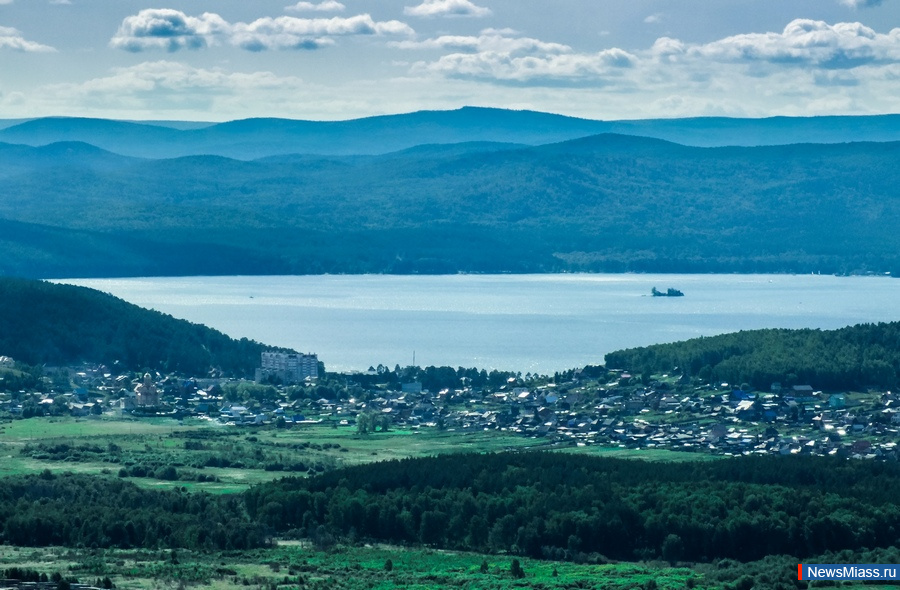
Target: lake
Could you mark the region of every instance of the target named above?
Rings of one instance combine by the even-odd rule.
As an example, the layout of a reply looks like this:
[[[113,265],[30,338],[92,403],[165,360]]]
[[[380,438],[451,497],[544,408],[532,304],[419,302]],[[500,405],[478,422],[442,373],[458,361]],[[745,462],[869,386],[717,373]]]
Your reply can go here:
[[[718,275],[568,274],[560,275],[460,275],[424,276],[362,275],[69,279],[57,281],[99,289],[141,306],[216,328],[235,338],[245,337],[269,344],[317,353],[330,371],[364,370],[374,365],[447,365],[546,373],[603,362],[605,353],[620,349],[756,328],[812,328],[831,329],[859,323],[900,320],[900,281],[886,277],[842,277],[811,275]],[[664,292],[669,286],[685,292],[684,298],[650,297],[653,286]]]

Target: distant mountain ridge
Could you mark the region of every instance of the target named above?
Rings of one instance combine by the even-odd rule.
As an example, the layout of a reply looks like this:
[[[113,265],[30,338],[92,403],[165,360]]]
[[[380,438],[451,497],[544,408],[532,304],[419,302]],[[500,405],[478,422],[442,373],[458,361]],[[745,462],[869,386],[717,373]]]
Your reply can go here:
[[[190,155],[217,155],[244,160],[291,154],[344,155],[377,155],[400,151],[426,144],[454,144],[468,142],[484,142],[541,145],[605,133],[651,137],[698,147],[781,145],[799,143],[839,143],[865,141],[900,141],[900,115],[845,116],[749,119],[716,117],[700,118],[599,121],[538,112],[475,107],[449,111],[422,111],[406,114],[377,116],[344,121],[311,121],[267,118],[239,120],[215,124],[183,122],[131,122],[100,119],[54,117],[31,120],[0,128],[0,142],[37,146],[64,141],[84,142],[121,155],[148,158],[171,158]]]
[[[110,171],[133,164],[137,159],[116,154],[87,143],[76,141],[62,141],[35,147],[18,144],[0,143],[0,178],[21,173],[23,169],[34,170],[44,168],[58,168],[64,166],[81,169],[102,170]]]

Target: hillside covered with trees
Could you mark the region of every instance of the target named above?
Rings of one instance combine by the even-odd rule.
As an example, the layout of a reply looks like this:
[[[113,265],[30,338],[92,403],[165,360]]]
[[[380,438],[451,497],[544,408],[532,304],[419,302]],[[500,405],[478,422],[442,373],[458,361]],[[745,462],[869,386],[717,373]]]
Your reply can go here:
[[[632,271],[643,272],[900,272],[900,206],[896,189],[900,184],[900,142],[698,148],[643,137],[604,134],[535,146],[483,141],[415,147],[387,154],[364,156],[279,155],[248,161],[200,155],[154,160],[118,156],[78,142],[37,147],[0,144],[0,176],[5,186],[0,204],[0,242],[6,254],[0,262],[0,274],[36,277],[256,274]]]
[[[138,371],[148,369],[205,376],[212,367],[234,376],[251,376],[260,362],[260,353],[270,348],[248,339],[235,340],[215,330],[133,305],[110,295],[88,288],[31,280],[0,277],[0,300],[3,304],[3,312],[0,316],[0,353],[30,365],[59,365],[88,362],[112,365],[118,363],[124,368]]]
[[[767,389],[775,381],[785,385],[810,384],[818,388],[832,390],[873,386],[889,389],[897,386],[900,372],[900,322],[857,325],[835,330],[789,329],[768,329],[747,331],[612,352],[605,356],[606,367],[613,369],[623,369],[640,373],[678,372],[707,380],[749,384],[760,389]]]

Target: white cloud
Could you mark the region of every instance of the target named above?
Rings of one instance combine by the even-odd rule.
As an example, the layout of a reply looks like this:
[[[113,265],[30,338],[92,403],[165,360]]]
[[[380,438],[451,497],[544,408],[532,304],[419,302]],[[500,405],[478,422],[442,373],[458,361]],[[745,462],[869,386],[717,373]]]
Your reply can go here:
[[[875,62],[890,62],[900,60],[900,28],[894,29],[887,34],[880,34],[860,23],[838,23],[831,25],[824,22],[805,19],[796,19],[787,25],[781,33],[755,33],[732,36],[703,45],[687,47],[687,52],[699,58],[739,63],[763,62],[789,67],[793,65],[807,67],[811,66],[829,69],[851,68]]]
[[[544,42],[537,39],[518,36],[517,32],[507,29],[486,29],[478,36],[443,36],[428,40],[395,42],[392,46],[403,49],[438,49],[452,51],[433,62],[419,62],[413,65],[413,72],[439,74],[447,77],[493,81],[520,84],[528,83],[557,85],[561,83],[576,84],[590,83],[603,84],[603,78],[618,75],[617,70],[632,67],[636,57],[623,50],[614,48],[591,54],[579,54],[567,45]]]
[[[643,22],[647,24],[657,24],[662,22],[663,17],[663,13],[656,13],[646,17]]]
[[[21,32],[14,28],[0,26],[0,49],[10,49],[22,52],[55,52],[56,50],[52,47],[35,42],[29,41],[23,37]]]
[[[324,0],[317,4],[306,1],[301,1],[294,5],[285,7],[285,10],[297,12],[311,11],[316,12],[339,12],[345,10],[345,5],[335,0]]]
[[[163,49],[174,51],[184,48],[197,49],[214,44],[217,37],[228,34],[231,26],[218,15],[213,13],[205,13],[198,17],[189,16],[182,12],[172,9],[145,9],[134,15],[126,17],[110,43],[112,47],[134,52],[150,49]]]
[[[572,54],[512,57],[503,53],[482,52],[475,54],[453,54],[442,57],[434,63],[414,65],[414,71],[424,71],[466,79],[487,80],[505,83],[549,85],[587,84],[601,86],[609,83],[608,78],[620,75],[620,70],[631,67],[635,57],[617,47],[594,54]]]
[[[294,77],[280,77],[270,72],[239,73],[216,69],[197,68],[180,62],[163,60],[138,64],[130,67],[114,69],[107,75],[76,84],[56,84],[39,88],[33,100],[43,102],[51,112],[64,113],[73,111],[104,116],[144,116],[148,113],[170,114],[174,118],[196,119],[198,113],[235,114],[240,112],[239,105],[257,104],[264,95],[269,107],[295,100],[303,93],[306,87],[301,79]]]
[[[229,23],[217,14],[205,13],[199,17],[193,17],[172,9],[147,9],[125,19],[109,45],[113,47],[135,52],[151,49],[163,49],[174,51],[185,48],[196,49],[211,46],[221,40],[250,51],[259,51],[271,49],[315,49],[334,44],[333,37],[364,35],[397,35],[406,36],[414,34],[414,29],[397,20],[382,22],[376,21],[368,14],[344,17],[310,19],[293,17],[261,18],[249,23]]]
[[[797,18],[779,32],[753,33],[732,36],[702,44],[694,44],[666,37],[658,39],[648,51],[639,52],[640,62],[635,69],[635,80],[643,90],[668,94],[666,100],[655,104],[652,109],[672,107],[671,116],[697,115],[714,103],[731,113],[743,111],[744,116],[829,114],[855,112],[895,112],[889,101],[900,93],[900,78],[892,77],[891,72],[900,71],[900,28],[882,34],[859,23],[829,23]]]
[[[124,68],[116,68],[85,82],[46,85],[20,90],[10,90],[0,95],[0,111],[10,118],[56,115],[96,117],[121,119],[230,120],[251,117],[283,117],[319,120],[341,120],[378,114],[409,112],[424,108],[437,109],[456,108],[462,104],[462,96],[473,97],[471,88],[460,88],[458,81],[448,81],[440,85],[423,85],[421,79],[392,79],[388,84],[382,79],[350,79],[340,82],[330,81],[324,85],[291,76],[285,76],[266,71],[235,72],[222,68],[200,68],[172,59],[147,62]],[[505,88],[493,93],[514,107],[518,104],[516,96],[507,96]]]
[[[274,75],[266,72],[259,72],[251,74],[228,73],[220,69],[210,69],[196,68],[184,63],[162,60],[153,62],[146,62],[130,67],[113,69],[111,76],[90,81],[81,87],[89,91],[134,88],[144,91],[151,90],[162,90],[184,92],[190,92],[200,89],[211,89],[229,91],[258,85],[268,79],[275,79]]]
[[[724,71],[725,79],[768,77],[777,71],[802,69],[810,71],[843,71],[870,65],[879,67],[900,62],[900,27],[884,34],[858,23],[838,23],[833,25],[820,21],[797,19],[788,24],[782,32],[754,33],[733,36],[702,44],[694,44],[662,36],[649,49],[631,52],[614,47],[591,53],[579,52],[566,45],[529,38],[510,30],[486,29],[477,36],[442,36],[418,41],[406,40],[389,44],[398,49],[441,51],[442,55],[430,61],[419,60],[410,68],[414,74],[436,74],[444,77],[532,85],[586,85],[630,91],[676,79],[692,84],[714,84],[712,69]],[[811,83],[849,86],[860,84],[855,76],[819,76],[810,79]]]
[[[544,42],[537,39],[525,37],[520,37],[516,31],[509,29],[485,29],[477,36],[461,36],[447,35],[421,41],[408,41],[391,42],[390,46],[402,49],[441,49],[465,52],[477,52],[486,51],[493,52],[534,54],[539,53],[568,53],[572,51],[571,47],[561,44]]]
[[[415,6],[408,6],[404,8],[404,14],[413,16],[426,17],[485,17],[489,16],[493,13],[489,8],[477,6],[469,0],[423,0],[422,4]]]
[[[540,105],[538,109],[604,118],[629,118],[695,116],[750,116],[896,112],[895,96],[900,95],[900,28],[883,34],[858,23],[829,23],[796,19],[779,32],[742,34],[701,44],[663,36],[647,48],[627,51],[613,46],[597,52],[583,52],[566,45],[533,38],[511,30],[487,29],[475,36],[447,35],[421,40],[402,40],[389,44],[397,49],[438,53],[430,59],[417,58],[408,67],[412,79],[441,79],[441,83],[422,86],[482,88],[483,104],[506,106],[499,98]]]
[[[647,45],[616,48],[605,38],[593,36],[597,45],[588,49],[509,29],[485,29],[475,34],[414,36],[411,27],[398,21],[381,22],[366,15],[342,18],[266,18],[233,23],[207,15],[154,15],[160,23],[154,30],[148,17],[140,28],[134,22],[119,42],[131,39],[140,49],[233,46],[254,50],[325,46],[365,34],[391,47],[391,53],[367,47],[358,53],[359,67],[322,70],[304,66],[305,81],[268,72],[237,72],[170,61],[154,61],[96,75],[95,79],[79,84],[27,87],[7,83],[0,98],[0,110],[10,117],[59,114],[124,118],[221,119],[260,116],[336,119],[413,110],[454,108],[468,104],[551,111],[603,119],[718,115],[745,116],[849,114],[896,112],[900,86],[900,32],[859,24],[796,20],[779,30],[753,32],[701,42],[664,36]],[[0,28],[0,38],[23,38],[18,31]]]
[[[882,0],[839,0],[841,4],[848,7],[853,9],[874,7],[882,4]]]
[[[314,49],[335,43],[331,37],[358,35],[411,35],[415,32],[407,25],[398,21],[375,22],[369,14],[344,18],[336,17],[328,19],[303,19],[291,17],[262,18],[248,24],[238,23],[233,26],[231,37],[231,43],[248,50],[255,51],[270,49]]]

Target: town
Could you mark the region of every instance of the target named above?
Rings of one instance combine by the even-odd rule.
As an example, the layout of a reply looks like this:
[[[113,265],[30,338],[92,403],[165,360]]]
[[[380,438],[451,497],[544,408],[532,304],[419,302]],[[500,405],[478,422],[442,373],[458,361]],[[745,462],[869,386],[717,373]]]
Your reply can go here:
[[[0,415],[16,418],[55,415],[87,417],[118,413],[135,416],[199,417],[233,427],[286,426],[354,427],[360,435],[388,430],[502,431],[541,440],[545,444],[667,450],[724,455],[772,454],[789,455],[828,455],[897,460],[900,398],[889,391],[821,392],[808,385],[783,386],[774,382],[769,392],[753,391],[748,385],[708,384],[682,376],[658,375],[648,378],[596,366],[545,376],[492,372],[485,384],[475,387],[463,376],[458,386],[430,390],[414,377],[425,372],[417,367],[388,369],[380,366],[366,372],[345,374],[319,373],[320,364],[314,354],[264,353],[255,381],[227,379],[213,375],[199,378],[176,375],[119,373],[105,366],[43,367],[46,393],[0,392]],[[15,360],[0,356],[0,369],[14,367]],[[442,368],[445,374],[455,375],[454,369]]]

